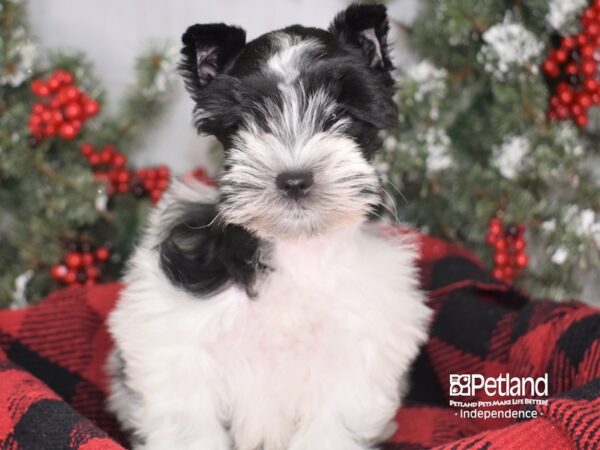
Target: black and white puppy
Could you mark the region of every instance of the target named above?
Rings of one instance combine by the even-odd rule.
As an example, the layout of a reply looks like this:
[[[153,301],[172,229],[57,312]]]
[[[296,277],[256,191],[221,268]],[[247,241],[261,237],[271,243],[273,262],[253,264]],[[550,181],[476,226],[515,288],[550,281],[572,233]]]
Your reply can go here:
[[[405,240],[382,238],[365,217],[380,200],[380,187],[371,159],[379,146],[378,131],[394,125],[397,115],[387,42],[388,23],[384,6],[352,5],[336,17],[328,30],[293,26],[264,35],[246,44],[244,30],[222,24],[194,25],[184,33],[181,69],[188,89],[196,103],[194,119],[199,132],[215,135],[225,147],[225,166],[216,190],[197,184],[174,184],[151,216],[148,228],[129,265],[125,288],[108,324],[117,345],[109,363],[113,374],[109,406],[132,433],[136,448],[219,450],[368,450],[389,434],[409,367],[426,337],[430,312],[417,285],[413,246]]]

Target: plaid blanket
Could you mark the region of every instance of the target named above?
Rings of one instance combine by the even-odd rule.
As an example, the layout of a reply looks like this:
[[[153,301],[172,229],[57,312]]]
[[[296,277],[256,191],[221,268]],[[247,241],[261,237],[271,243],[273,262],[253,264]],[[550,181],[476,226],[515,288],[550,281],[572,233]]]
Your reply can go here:
[[[412,369],[412,386],[404,405],[397,413],[398,431],[383,448],[387,450],[430,448],[458,449],[555,448],[595,449],[600,447],[600,314],[598,310],[577,302],[531,301],[523,294],[489,276],[467,250],[421,235],[422,254],[419,262],[422,286],[429,294],[430,304],[436,312],[429,339]],[[87,288],[75,287],[55,292],[38,305],[25,309],[0,312],[0,449],[56,449],[103,450],[119,449],[128,446],[114,418],[104,410],[104,401],[107,391],[104,362],[112,344],[103,324],[121,289],[118,283]],[[548,374],[550,399],[547,403],[522,406],[538,413],[540,417],[528,420],[461,418],[458,409],[449,407],[449,374],[472,374],[539,377]]]

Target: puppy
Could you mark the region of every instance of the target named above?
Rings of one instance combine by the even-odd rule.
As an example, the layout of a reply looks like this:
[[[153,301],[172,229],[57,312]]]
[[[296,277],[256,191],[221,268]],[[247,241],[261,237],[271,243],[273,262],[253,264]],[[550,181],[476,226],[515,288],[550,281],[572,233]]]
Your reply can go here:
[[[194,121],[199,132],[217,136],[225,150],[224,168],[216,190],[197,184],[174,184],[151,215],[144,237],[131,259],[120,299],[108,322],[116,346],[109,363],[112,376],[109,406],[132,436],[134,447],[155,450],[369,450],[393,431],[390,425],[398,407],[409,367],[425,337],[430,313],[417,286],[413,246],[405,240],[381,237],[365,218],[380,201],[380,186],[371,160],[379,146],[378,131],[394,125],[397,115],[387,42],[388,23],[384,6],[352,5],[335,18],[328,30],[295,26],[272,32],[246,43],[244,30],[223,24],[193,25],[183,36],[181,71],[195,104]]]

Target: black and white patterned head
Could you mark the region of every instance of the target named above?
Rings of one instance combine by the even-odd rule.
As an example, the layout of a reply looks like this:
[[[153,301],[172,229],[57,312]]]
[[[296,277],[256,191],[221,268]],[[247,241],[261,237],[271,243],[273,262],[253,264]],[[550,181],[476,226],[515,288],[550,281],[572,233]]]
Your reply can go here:
[[[393,126],[397,118],[387,41],[388,24],[385,6],[378,5],[352,5],[334,19],[328,30],[295,26],[272,32],[246,43],[244,29],[222,24],[194,25],[184,33],[181,69],[187,88],[195,102],[194,122],[199,132],[216,136],[223,144],[225,151],[225,167],[219,182],[221,197],[217,207],[221,218],[227,223],[240,226],[263,238],[284,238],[317,235],[360,221],[380,199],[378,179],[370,162],[379,145],[378,131]]]

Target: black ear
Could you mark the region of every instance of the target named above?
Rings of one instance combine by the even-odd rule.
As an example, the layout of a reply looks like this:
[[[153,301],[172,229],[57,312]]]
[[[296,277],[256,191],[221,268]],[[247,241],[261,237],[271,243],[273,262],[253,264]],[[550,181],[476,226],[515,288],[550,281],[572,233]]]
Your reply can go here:
[[[251,293],[257,271],[261,269],[258,260],[258,239],[241,227],[219,223],[215,204],[188,203],[183,202],[175,206],[178,211],[167,211],[166,217],[175,213],[175,222],[171,225],[158,248],[160,256],[160,267],[170,281],[176,286],[202,298],[207,298],[221,291],[231,284],[236,284]]]
[[[180,72],[184,79],[186,87],[193,97],[220,73],[226,70],[228,66],[245,46],[246,36],[245,31],[240,28],[223,24],[210,24],[202,25],[198,24],[189,27],[182,37],[183,47],[181,51],[182,57],[179,67]]]
[[[389,29],[386,7],[382,5],[353,4],[337,15],[328,29],[342,41],[352,46],[360,48],[370,68],[387,71],[393,68],[389,55],[387,36]]]

